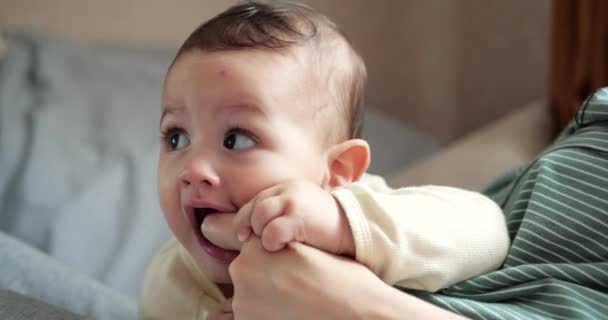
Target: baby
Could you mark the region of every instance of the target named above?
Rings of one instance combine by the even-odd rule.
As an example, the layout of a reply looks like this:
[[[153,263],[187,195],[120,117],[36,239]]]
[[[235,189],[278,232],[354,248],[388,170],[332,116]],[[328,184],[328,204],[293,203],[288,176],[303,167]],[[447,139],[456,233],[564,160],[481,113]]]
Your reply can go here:
[[[296,4],[247,2],[233,7],[198,27],[182,45],[167,73],[163,91],[161,123],[162,141],[158,169],[158,187],[162,210],[175,238],[160,250],[146,273],[139,312],[142,318],[183,319],[203,319],[233,293],[228,267],[238,253],[239,245],[228,244],[209,227],[210,222],[230,221],[240,242],[252,236],[260,237],[263,245],[269,251],[279,250],[292,241],[298,241],[331,253],[350,257],[367,266],[388,284],[433,291],[499,267],[505,257],[509,243],[502,212],[492,201],[479,194],[454,188],[433,186],[390,189],[381,178],[364,175],[370,160],[368,144],[359,138],[366,77],[365,65],[344,36],[330,20],[309,8]]]

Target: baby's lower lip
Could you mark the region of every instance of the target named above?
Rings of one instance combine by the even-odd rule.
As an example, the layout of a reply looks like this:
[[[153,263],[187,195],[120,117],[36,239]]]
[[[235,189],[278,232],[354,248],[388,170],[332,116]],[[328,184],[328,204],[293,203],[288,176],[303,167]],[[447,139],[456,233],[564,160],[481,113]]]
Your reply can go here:
[[[224,249],[217,246],[213,244],[207,240],[205,245],[203,246],[208,255],[221,261],[226,262],[230,262],[236,258],[238,256],[239,252],[237,251]]]

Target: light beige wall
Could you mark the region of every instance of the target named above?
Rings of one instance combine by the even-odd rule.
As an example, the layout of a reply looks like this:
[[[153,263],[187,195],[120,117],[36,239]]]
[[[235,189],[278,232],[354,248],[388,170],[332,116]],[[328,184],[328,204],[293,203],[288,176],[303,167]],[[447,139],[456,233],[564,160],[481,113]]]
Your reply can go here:
[[[510,111],[545,95],[550,13],[550,0],[457,0],[405,0],[365,1],[354,1],[346,6],[343,1],[308,0],[307,2],[325,12],[339,23],[352,38],[367,62],[370,76],[368,102],[408,123],[432,133],[442,141],[449,141]]]
[[[344,29],[366,60],[370,76],[368,96],[369,104],[387,112],[408,123],[426,131],[447,142],[529,101],[544,95],[546,70],[550,0],[457,0],[375,0],[304,0],[331,17]],[[94,42],[98,41],[132,45],[176,46],[200,23],[236,1],[229,0],[108,0],[104,1],[86,0],[0,0],[0,27],[9,28],[22,27],[62,35],[69,38]]]
[[[98,41],[131,45],[176,46],[203,20],[207,19],[237,1],[225,0],[179,0],[175,1],[157,0],[56,0],[49,1],[41,0],[0,0],[0,26],[9,27],[21,27],[61,35],[69,38],[93,42]]]
[[[435,127],[435,132],[444,139],[448,139],[481,125],[512,109],[544,95],[548,53],[550,1],[502,0],[467,0],[453,1],[429,0],[402,2],[402,14],[400,39],[395,61],[404,60],[407,64],[398,69],[396,78],[406,81],[386,89],[391,93],[382,96],[390,100],[381,102],[383,106],[391,105],[393,101],[401,106],[399,114],[403,119],[414,118],[416,123],[423,128]],[[445,122],[440,118],[451,118],[455,120]]]

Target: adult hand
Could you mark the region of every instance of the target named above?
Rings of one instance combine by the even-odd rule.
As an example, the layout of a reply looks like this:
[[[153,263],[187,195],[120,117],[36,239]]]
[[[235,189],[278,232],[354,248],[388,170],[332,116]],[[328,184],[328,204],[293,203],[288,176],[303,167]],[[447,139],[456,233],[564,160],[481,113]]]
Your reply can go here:
[[[297,243],[291,243],[282,251],[271,253],[263,248],[259,238],[253,237],[243,245],[240,255],[230,264],[230,273],[234,284],[233,311],[236,319],[242,320],[275,319],[369,319],[394,319],[404,315],[400,309],[402,301],[394,299],[406,295],[385,284],[364,266],[351,260],[331,255],[311,247]]]
[[[274,253],[270,253],[264,249],[259,238],[251,237],[243,246],[240,255],[230,264],[230,271],[235,291],[233,299],[233,308],[236,319],[321,319],[325,318],[340,319],[353,319],[354,311],[338,304],[338,298],[347,292],[356,300],[358,290],[351,290],[347,287],[353,284],[353,279],[363,278],[362,273],[369,273],[366,268],[358,264],[344,259],[331,257],[335,263],[325,265],[316,260],[318,256],[328,259],[329,255],[315,249],[303,246],[297,243],[291,243],[284,250]],[[331,282],[326,279],[335,276],[340,276],[339,280]],[[333,272],[340,266],[349,271]],[[340,313],[334,316],[329,312],[339,309]],[[344,283],[340,287],[336,288],[330,286],[339,283]]]
[[[229,319],[233,316],[238,320],[277,319],[351,319],[355,318],[374,319],[397,319],[407,315],[409,319],[464,319],[459,316],[437,307],[393,288],[383,282],[366,267],[352,260],[332,255],[300,243],[293,242],[280,251],[272,253],[264,249],[259,238],[253,237],[243,244],[236,239],[233,221],[233,214],[219,214],[206,217],[204,226],[209,222],[209,231],[205,236],[213,242],[226,248],[241,249],[241,254],[230,264],[230,273],[234,286],[234,296],[231,306],[228,301],[213,316],[217,319]],[[228,312],[232,306],[233,314]]]
[[[310,319],[397,319],[406,316],[410,319],[464,319],[459,316],[411,296],[385,284],[368,269],[355,261],[332,255],[299,243],[291,243],[281,251],[271,253],[264,249],[259,238],[253,237],[243,245],[240,255],[230,264],[230,272],[235,290],[232,304],[235,320]]]

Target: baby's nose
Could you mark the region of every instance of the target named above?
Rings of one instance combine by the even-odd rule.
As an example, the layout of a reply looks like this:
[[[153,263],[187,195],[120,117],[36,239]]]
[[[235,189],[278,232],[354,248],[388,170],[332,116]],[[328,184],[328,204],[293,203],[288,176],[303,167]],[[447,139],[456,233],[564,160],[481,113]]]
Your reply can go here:
[[[189,186],[196,187],[216,187],[220,186],[220,178],[217,172],[209,163],[195,162],[194,161],[185,167],[181,174],[180,178],[184,186],[189,187]]]

